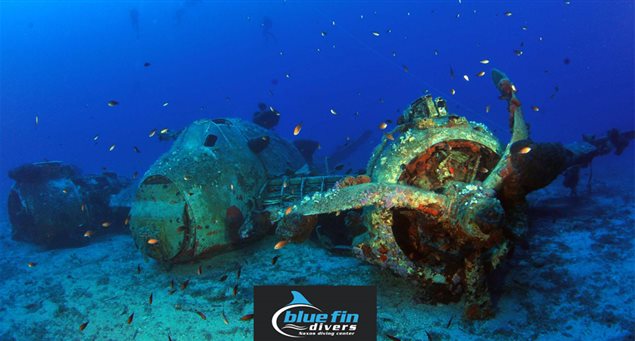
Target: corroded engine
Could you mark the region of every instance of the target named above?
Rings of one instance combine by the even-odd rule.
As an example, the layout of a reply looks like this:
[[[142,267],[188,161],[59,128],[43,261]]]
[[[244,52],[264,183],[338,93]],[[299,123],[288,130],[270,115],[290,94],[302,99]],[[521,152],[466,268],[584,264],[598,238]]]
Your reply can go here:
[[[360,212],[366,231],[353,240],[353,251],[359,257],[419,284],[428,302],[443,303],[465,299],[465,314],[468,319],[483,319],[492,315],[493,311],[487,283],[488,274],[498,267],[517,241],[525,237],[527,226],[525,197],[529,192],[546,186],[567,168],[587,165],[593,157],[606,153],[615,143],[606,140],[564,146],[558,143],[535,143],[531,141],[514,84],[501,72],[495,69],[491,76],[502,98],[507,101],[512,139],[504,149],[485,126],[447,112],[445,100],[427,95],[418,99],[407,108],[393,131],[387,134],[376,148],[368,164],[366,175],[341,179],[331,190],[308,195],[288,208],[275,211],[272,216],[279,219],[276,232],[284,241],[301,242],[308,237],[322,215],[331,215],[346,211]],[[620,140],[627,144],[632,134],[628,133]]]

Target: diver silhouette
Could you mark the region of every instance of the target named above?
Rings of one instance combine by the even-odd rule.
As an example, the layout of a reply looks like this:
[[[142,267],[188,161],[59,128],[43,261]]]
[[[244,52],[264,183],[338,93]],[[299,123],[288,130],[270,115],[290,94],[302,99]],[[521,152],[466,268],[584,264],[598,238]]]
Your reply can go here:
[[[264,17],[262,22],[261,25],[263,36],[265,37],[265,41],[268,42],[272,40],[277,43],[277,39],[274,34],[270,31],[272,27],[272,20],[268,17]]]
[[[134,8],[129,11],[130,20],[132,27],[136,34],[136,38],[139,39],[140,37],[140,32],[139,15],[139,11],[135,8]]]

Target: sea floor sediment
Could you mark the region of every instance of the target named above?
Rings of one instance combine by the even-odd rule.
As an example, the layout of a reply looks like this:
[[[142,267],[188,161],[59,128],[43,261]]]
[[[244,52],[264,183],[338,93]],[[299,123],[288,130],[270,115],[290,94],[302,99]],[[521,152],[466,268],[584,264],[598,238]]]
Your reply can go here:
[[[583,191],[574,198],[558,183],[530,195],[531,230],[526,244],[518,247],[492,285],[497,316],[487,321],[467,321],[462,318],[462,304],[428,305],[419,300],[418,290],[410,283],[354,258],[330,252],[316,243],[290,244],[278,251],[273,248],[277,240],[271,236],[240,249],[196,263],[175,266],[168,270],[151,260],[144,260],[128,234],[97,239],[87,247],[42,251],[35,246],[11,240],[9,224],[4,217],[0,230],[0,270],[3,279],[0,286],[0,340],[168,340],[168,336],[173,340],[249,340],[253,338],[253,321],[242,321],[240,317],[253,312],[253,285],[303,285],[378,285],[378,340],[387,339],[387,334],[403,340],[432,340],[583,339],[632,339],[635,334],[635,291],[631,290],[635,279],[635,254],[633,250],[633,232],[635,224],[635,196],[630,179],[625,182],[596,180],[591,195]],[[80,325],[86,322],[86,328],[80,332]],[[128,324],[129,316],[134,313],[133,320]],[[279,255],[274,265],[272,258]]]

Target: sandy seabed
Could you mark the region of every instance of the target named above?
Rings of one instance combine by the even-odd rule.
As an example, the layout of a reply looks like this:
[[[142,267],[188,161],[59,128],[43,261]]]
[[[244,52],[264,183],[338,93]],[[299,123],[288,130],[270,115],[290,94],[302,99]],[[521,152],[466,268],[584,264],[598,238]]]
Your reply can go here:
[[[497,314],[492,320],[470,322],[462,319],[462,304],[430,305],[418,301],[417,289],[412,284],[354,258],[334,254],[311,242],[273,250],[276,238],[271,236],[243,248],[194,264],[176,266],[167,271],[151,260],[145,261],[128,235],[121,235],[95,239],[90,245],[80,248],[43,251],[31,245],[10,240],[10,227],[5,216],[0,219],[0,340],[168,340],[168,335],[173,340],[251,340],[253,336],[253,321],[242,321],[240,317],[253,312],[253,285],[309,285],[318,284],[341,285],[376,285],[378,292],[378,340],[388,339],[387,334],[403,340],[492,340],[527,339],[635,340],[635,255],[633,249],[635,218],[635,198],[632,179],[594,180],[593,193],[572,199],[559,182],[531,195],[531,231],[526,248],[518,248],[493,287]],[[190,283],[184,291],[179,287],[186,279]],[[126,321],[133,312],[135,317],[129,325]],[[274,266],[271,261],[276,254],[280,256]],[[170,283],[173,279],[176,291],[171,292]],[[243,268],[239,280],[236,273],[239,267]],[[85,322],[89,323],[83,331],[78,328]],[[27,267],[28,262],[38,263],[36,267]],[[203,270],[201,275],[196,274],[199,264]]]

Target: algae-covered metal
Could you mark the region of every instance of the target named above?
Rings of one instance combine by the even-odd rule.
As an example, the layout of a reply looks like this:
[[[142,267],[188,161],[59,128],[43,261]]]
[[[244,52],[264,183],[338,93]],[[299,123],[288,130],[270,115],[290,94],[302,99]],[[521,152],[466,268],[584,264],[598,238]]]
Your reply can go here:
[[[298,219],[297,215],[310,216],[347,210],[363,209],[363,218],[368,231],[354,239],[353,245],[358,256],[420,283],[426,290],[426,294],[439,302],[457,301],[468,290],[481,286],[483,277],[474,273],[482,270],[480,259],[485,250],[501,246],[503,209],[492,191],[485,190],[478,183],[485,180],[500,159],[502,152],[501,145],[484,125],[448,113],[444,100],[427,95],[413,102],[404,113],[397,127],[390,133],[391,139],[385,137],[376,148],[368,164],[366,178],[344,178],[330,191],[305,197],[289,217],[283,217],[276,232],[284,238],[298,241],[297,235],[306,236],[307,232],[299,230],[312,228],[310,219]],[[481,297],[483,291],[478,289],[473,298]]]
[[[109,172],[98,175],[84,175],[74,166],[57,161],[49,161],[22,165],[10,171],[9,175],[15,182],[9,193],[8,202],[8,213],[12,227],[12,235],[14,239],[31,242],[49,248],[57,248],[82,245],[88,243],[90,239],[86,237],[86,233],[96,235],[124,231],[125,222],[129,209],[129,203],[122,195],[130,184],[129,180]]]
[[[157,160],[145,174],[137,191],[131,211],[130,228],[137,245],[144,254],[167,263],[183,262],[202,257],[231,247],[251,238],[259,236],[271,228],[266,212],[260,213],[259,192],[268,179],[294,173],[305,165],[304,159],[294,146],[271,131],[243,120],[219,118],[219,119],[196,121],[182,131],[169,151]]]
[[[552,143],[535,143],[529,140],[529,133],[514,86],[502,72],[493,69],[492,78],[503,99],[507,101],[512,135],[510,141],[504,149],[485,126],[448,113],[444,100],[426,95],[413,102],[400,119],[396,128],[385,137],[375,150],[368,164],[366,176],[342,178],[330,191],[309,194],[285,211],[279,210],[271,213],[279,222],[275,232],[284,240],[299,242],[305,240],[317,223],[319,215],[338,214],[343,211],[361,211],[366,230],[353,240],[353,251],[359,257],[418,283],[425,298],[432,303],[447,303],[465,298],[465,314],[468,319],[484,319],[494,314],[487,283],[489,274],[498,267],[516,241],[524,238],[527,226],[525,197],[530,192],[546,186],[568,167],[587,165],[593,157],[604,154],[613,149],[623,150],[635,133],[609,133],[607,138],[587,141],[583,148]]]

